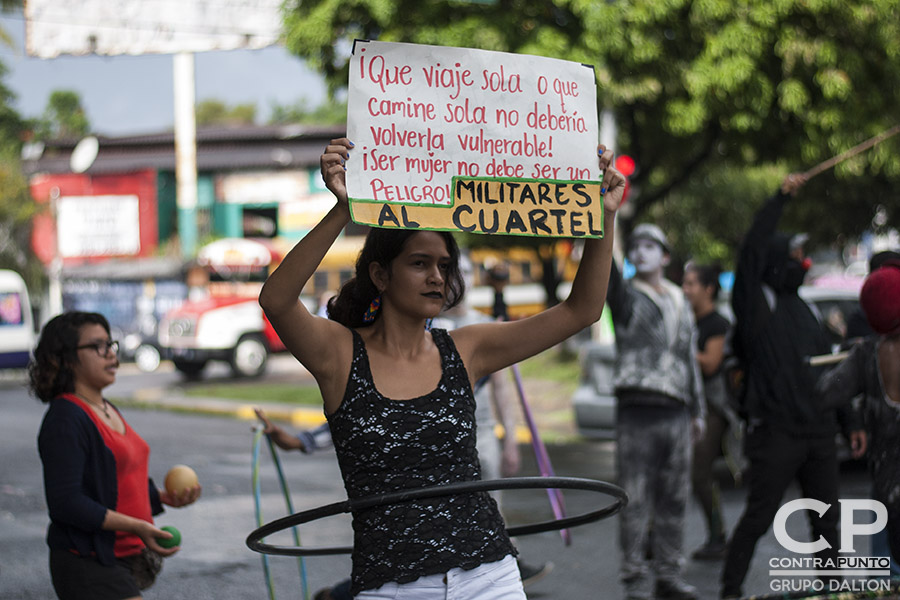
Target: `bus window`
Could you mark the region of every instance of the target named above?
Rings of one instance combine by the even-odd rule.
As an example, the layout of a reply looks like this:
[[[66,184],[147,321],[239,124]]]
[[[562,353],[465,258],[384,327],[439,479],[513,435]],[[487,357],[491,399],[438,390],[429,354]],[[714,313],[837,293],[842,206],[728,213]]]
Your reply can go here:
[[[316,271],[314,274],[313,284],[314,288],[314,292],[320,293],[330,289],[329,284],[329,273],[322,271]]]
[[[24,324],[24,317],[22,307],[22,300],[21,295],[17,292],[2,292],[0,295],[0,327],[7,326],[15,326]]]

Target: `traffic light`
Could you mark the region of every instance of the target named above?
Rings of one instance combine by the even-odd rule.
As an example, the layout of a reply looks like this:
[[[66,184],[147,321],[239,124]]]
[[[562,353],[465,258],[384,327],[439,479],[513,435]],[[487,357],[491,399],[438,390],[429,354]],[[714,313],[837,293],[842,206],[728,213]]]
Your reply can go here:
[[[626,202],[630,191],[630,177],[636,170],[636,162],[631,156],[622,154],[616,157],[614,164],[615,168],[626,177],[625,189],[623,194],[622,205]]]
[[[636,164],[634,159],[628,155],[621,155],[616,157],[614,165],[616,169],[626,177],[630,177],[636,170]]]

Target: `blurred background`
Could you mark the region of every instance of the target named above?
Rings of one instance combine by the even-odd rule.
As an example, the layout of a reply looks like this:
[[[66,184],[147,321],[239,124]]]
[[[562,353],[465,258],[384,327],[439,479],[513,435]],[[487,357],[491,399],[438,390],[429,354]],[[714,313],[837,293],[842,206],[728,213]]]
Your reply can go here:
[[[21,276],[0,292],[6,332],[15,324],[33,329],[63,309],[99,310],[111,318],[125,356],[150,371],[169,358],[185,374],[198,375],[209,361],[226,361],[237,375],[259,375],[269,355],[283,349],[254,304],[260,283],[286,252],[332,205],[318,174],[318,156],[326,141],[345,132],[348,63],[352,41],[357,38],[479,48],[568,59],[595,66],[602,139],[615,145],[630,183],[616,233],[625,236],[638,222],[655,221],[667,234],[674,250],[670,276],[677,283],[686,260],[720,263],[726,291],[737,248],[755,210],[789,171],[802,171],[900,123],[900,10],[892,0],[832,2],[702,1],[535,2],[523,0],[364,0],[349,6],[336,0],[154,1],[126,2],[32,0],[26,3],[4,0],[0,28],[0,267]],[[896,224],[900,198],[900,135],[814,178],[788,209],[783,227],[808,233],[814,265],[806,284],[855,295],[873,252],[900,247]],[[502,288],[512,319],[528,314],[564,296],[581,248],[572,240],[461,236],[477,267],[473,304],[490,313],[495,291]],[[302,296],[314,308],[348,276],[365,229],[351,224]],[[607,323],[582,336],[586,340],[611,339]],[[506,272],[502,282],[490,277],[497,265]]]

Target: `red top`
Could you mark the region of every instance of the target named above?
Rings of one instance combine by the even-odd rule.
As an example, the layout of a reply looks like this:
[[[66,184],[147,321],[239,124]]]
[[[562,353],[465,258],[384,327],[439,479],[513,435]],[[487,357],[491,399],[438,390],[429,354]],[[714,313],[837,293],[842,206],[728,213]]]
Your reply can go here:
[[[77,404],[88,414],[100,433],[103,440],[115,458],[116,469],[117,504],[114,510],[123,514],[153,523],[148,486],[148,466],[150,450],[149,446],[128,424],[120,414],[126,431],[123,435],[112,429],[82,398],[66,393],[65,398]],[[138,535],[117,530],[114,551],[116,557],[123,557],[139,553],[145,545]]]

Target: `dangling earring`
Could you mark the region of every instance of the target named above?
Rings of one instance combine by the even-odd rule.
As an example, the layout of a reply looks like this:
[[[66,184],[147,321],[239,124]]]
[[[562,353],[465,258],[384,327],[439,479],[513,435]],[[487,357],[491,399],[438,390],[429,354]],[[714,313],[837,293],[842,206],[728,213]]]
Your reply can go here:
[[[381,294],[379,293],[371,302],[363,317],[363,322],[368,324],[374,321],[380,308],[381,302]]]
[[[426,331],[431,331],[433,324],[433,318],[427,318],[425,323],[425,327]]]

